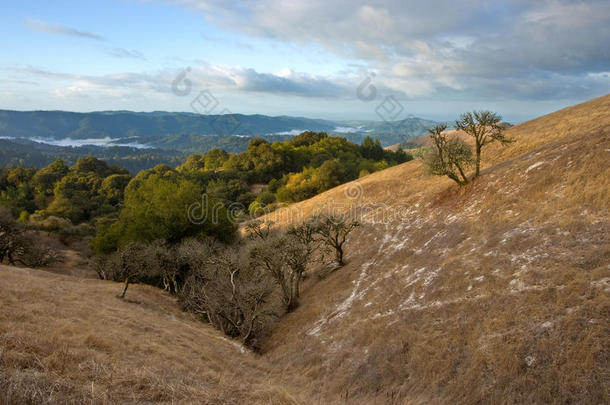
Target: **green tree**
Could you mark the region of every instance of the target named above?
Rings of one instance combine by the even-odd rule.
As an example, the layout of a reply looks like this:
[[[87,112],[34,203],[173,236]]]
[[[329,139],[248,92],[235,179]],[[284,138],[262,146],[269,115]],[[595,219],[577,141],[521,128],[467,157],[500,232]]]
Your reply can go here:
[[[183,164],[177,167],[177,170],[184,172],[194,172],[204,170],[205,166],[205,155],[193,154],[194,155],[189,155]]]
[[[374,142],[371,137],[367,136],[363,141],[360,148],[361,153],[364,158],[376,160],[380,160],[384,158],[384,151],[378,138]]]
[[[19,166],[8,170],[6,177],[7,184],[17,187],[22,184],[26,183],[30,181],[34,175],[36,171],[34,168],[27,168]]]
[[[283,161],[282,157],[268,142],[261,138],[253,138],[248,145],[247,152],[249,158],[253,166],[254,178],[253,180],[261,182],[267,182],[277,174],[283,165]]]
[[[205,165],[204,169],[207,171],[211,171],[216,170],[222,167],[225,162],[229,159],[229,154],[221,149],[216,148],[211,150],[205,154]]]
[[[458,137],[448,137],[445,131],[448,126],[445,124],[439,124],[432,128],[428,129],[429,135],[433,143],[433,149],[425,155],[425,163],[431,174],[438,175],[445,175],[460,185],[466,185],[469,181],[465,171],[473,164],[472,150],[470,146]]]
[[[188,219],[188,212],[190,205],[197,202],[201,197],[202,191],[198,185],[183,179],[175,181],[168,180],[156,175],[150,175],[138,187],[129,189],[125,196],[125,205],[119,217],[125,222],[125,240],[137,240],[150,241],[158,239],[164,239],[170,242],[178,242],[182,237],[196,235],[200,229]]]
[[[69,169],[65,164],[63,160],[59,158],[44,168],[37,171],[33,178],[33,181],[35,185],[40,187],[42,192],[48,195],[52,195],[53,188],[56,182],[57,182],[67,174]]]
[[[107,177],[102,181],[100,189],[100,193],[106,200],[110,204],[114,206],[118,206],[123,201],[124,195],[124,191],[131,179],[131,176],[128,174],[114,174]]]
[[[46,210],[50,214],[70,219],[74,224],[89,220],[93,217],[94,212],[100,207],[100,200],[98,192],[102,183],[102,179],[93,172],[71,172],[54,185],[54,199]]]
[[[92,242],[92,247],[100,253],[107,252],[122,246],[131,241],[145,241],[164,240],[173,244],[189,236],[211,235],[227,242],[233,238],[236,228],[222,203],[213,199],[202,198],[202,188],[172,169],[161,165],[147,171],[142,172],[131,181],[125,190],[124,205],[116,222],[99,228],[98,233]]]
[[[506,137],[504,133],[505,127],[501,122],[502,118],[499,114],[489,111],[474,111],[462,114],[456,122],[456,128],[463,131],[470,136],[474,138],[475,142],[475,178],[479,176],[480,172],[481,151],[483,147],[493,142],[499,142],[504,146],[514,141],[513,139]]]
[[[340,162],[336,159],[325,161],[317,170],[317,193],[322,192],[330,189],[343,183],[345,179],[344,169]]]
[[[93,173],[99,177],[102,178],[114,173],[121,173],[125,174],[127,172],[125,170],[114,167],[109,167],[105,161],[96,158],[92,156],[89,156],[85,158],[79,158],[75,164],[70,168],[71,171],[81,173]]]
[[[329,137],[326,132],[319,132],[319,133],[311,131],[306,131],[294,137],[291,141],[292,144],[296,146],[309,146],[314,144],[325,138]]]

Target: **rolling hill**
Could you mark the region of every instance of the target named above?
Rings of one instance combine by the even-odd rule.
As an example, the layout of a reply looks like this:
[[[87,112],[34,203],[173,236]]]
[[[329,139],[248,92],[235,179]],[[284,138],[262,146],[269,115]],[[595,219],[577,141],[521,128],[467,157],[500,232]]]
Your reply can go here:
[[[203,115],[192,113],[111,111],[83,113],[60,111],[20,111],[0,110],[0,136],[23,138],[62,138],[81,139],[110,137],[111,138],[128,138],[133,137],[144,138],[161,135],[178,134],[224,135],[245,134],[255,135],[273,133],[303,128],[321,131],[329,131],[335,128],[335,124],[329,121],[292,117],[272,117],[261,115],[228,114],[222,115]]]
[[[181,313],[170,296],[146,286],[136,286],[132,303],[113,298],[121,287],[109,282],[79,279],[33,270],[1,267],[0,285],[0,389],[6,402],[114,402],[387,404],[428,403],[609,403],[610,377],[610,94],[510,128],[506,133],[517,141],[506,148],[494,144],[484,150],[481,178],[460,189],[449,180],[428,175],[419,159],[386,169],[279,210],[267,216],[281,227],[328,209],[350,211],[364,223],[348,238],[347,266],[323,277],[315,270],[304,282],[300,307],[283,318],[265,342],[260,357],[242,352],[217,332]]]
[[[434,125],[434,121],[413,117],[395,121],[333,121],[298,117],[232,114],[214,115],[204,115],[192,113],[109,111],[82,113],[59,111],[22,111],[0,110],[0,166],[11,165],[21,165],[43,167],[59,157],[67,161],[73,161],[79,157],[94,155],[120,165],[134,173],[161,163],[177,166],[191,153],[205,153],[214,148],[219,148],[232,153],[244,152],[251,137],[260,136],[271,142],[288,140],[304,131],[324,131],[333,136],[341,136],[359,145],[368,136],[379,139],[383,146],[405,141],[425,133],[425,128]]]
[[[193,113],[110,111],[83,113],[60,111],[22,111],[0,110],[0,138],[17,138],[37,140],[54,140],[69,139],[74,140],[107,139],[111,142],[123,142],[127,139],[132,142],[158,147],[163,146],[163,136],[174,136],[174,148],[189,145],[197,146],[197,142],[192,143],[192,135],[227,137],[227,136],[296,135],[304,131],[322,131],[343,135],[358,143],[367,135],[378,137],[386,145],[407,139],[425,132],[425,128],[432,125],[434,121],[411,117],[396,121],[332,121],[299,117],[233,114],[207,115]],[[175,137],[183,137],[177,146]]]
[[[141,285],[134,286],[129,302],[117,299],[115,283],[0,265],[0,303],[0,404],[117,403],[291,404],[304,403],[287,388],[299,378],[288,380],[270,363],[246,351],[213,328],[182,312],[172,297],[155,288]]]
[[[311,277],[302,296],[303,305],[284,319],[266,344],[266,357],[322,383],[319,400],[323,403],[347,398],[348,403],[401,403],[413,401],[451,403],[602,403],[607,402],[610,373],[610,95],[524,123],[507,131],[517,141],[509,147],[494,145],[485,150],[482,178],[460,190],[449,180],[428,176],[420,161],[413,161],[368,176],[272,214],[271,219],[283,225],[331,205],[335,210],[351,208],[365,224],[349,238],[348,265],[319,282]]]

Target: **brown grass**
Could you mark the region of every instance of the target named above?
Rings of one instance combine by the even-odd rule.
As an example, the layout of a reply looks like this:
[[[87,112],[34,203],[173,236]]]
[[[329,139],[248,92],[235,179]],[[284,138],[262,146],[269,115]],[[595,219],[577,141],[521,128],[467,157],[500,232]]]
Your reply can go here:
[[[320,402],[379,403],[421,401],[447,403],[602,403],[610,401],[610,322],[610,95],[511,128],[507,133],[517,141],[510,146],[491,145],[484,150],[482,178],[460,190],[449,180],[427,175],[420,161],[414,161],[373,174],[272,214],[272,219],[284,225],[299,217],[299,213],[311,214],[330,201],[359,208],[381,201],[394,219],[385,224],[373,223],[374,216],[364,217],[366,225],[353,234],[349,244],[348,265],[320,282],[313,278],[305,284],[301,307],[283,319],[265,348],[270,359],[289,366],[315,380],[324,382],[318,393]],[[359,188],[362,196],[354,201],[346,197]]]
[[[129,289],[128,301],[115,298],[121,287],[115,283],[59,275],[37,270],[12,268],[2,265],[0,283],[0,403],[12,404],[25,403],[92,403],[106,404],[119,403],[195,403],[218,404],[257,403],[292,404],[301,402],[285,386],[290,386],[268,362],[240,349],[238,345],[224,339],[219,332],[181,312],[172,297],[152,287],[136,285]]]
[[[137,286],[127,294],[134,303],[116,300],[120,285],[3,266],[0,272],[0,402],[127,403],[131,402],[372,404],[437,403],[610,403],[610,122],[610,95],[511,128],[507,133],[518,141],[507,148],[494,144],[484,150],[482,178],[459,190],[450,180],[428,175],[420,161],[412,161],[365,177],[273,213],[269,218],[282,226],[308,216],[326,206],[359,209],[364,225],[351,235],[346,252],[348,265],[321,280],[310,276],[303,285],[300,307],[283,318],[265,343],[262,357],[242,353],[214,330],[181,313],[171,297],[153,288]]]

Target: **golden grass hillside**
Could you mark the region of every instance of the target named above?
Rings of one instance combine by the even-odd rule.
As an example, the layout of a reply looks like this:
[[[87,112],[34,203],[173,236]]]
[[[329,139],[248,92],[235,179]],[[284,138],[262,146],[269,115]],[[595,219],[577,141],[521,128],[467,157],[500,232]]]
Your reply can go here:
[[[153,287],[137,285],[130,289],[127,302],[116,298],[120,284],[55,274],[39,270],[0,266],[0,392],[0,404],[127,404],[131,403],[204,404],[287,404],[302,403],[279,384],[279,372],[267,362],[242,349],[237,343],[227,340],[216,330],[182,312],[172,297]]]
[[[449,180],[427,175],[419,160],[375,173],[269,215],[269,219],[282,225],[297,221],[319,211],[351,209],[365,224],[349,237],[346,266],[318,282],[314,276],[305,284],[300,307],[283,319],[265,346],[266,357],[316,381],[315,400],[321,403],[609,403],[610,376],[610,95],[512,127],[507,133],[517,141],[506,148],[495,144],[484,149],[482,177],[461,190]]]
[[[246,352],[210,327],[181,312],[173,297],[147,285],[130,288],[127,301],[117,299],[120,284],[35,270],[0,266],[0,403],[49,403],[358,404],[447,403],[610,403],[610,95],[511,128],[507,133],[517,141],[508,147],[493,145],[484,150],[482,177],[461,190],[448,179],[429,176],[418,160],[375,173],[269,215],[280,226],[306,218],[318,211],[351,211],[365,224],[350,235],[346,252],[347,265],[319,280],[314,274],[304,283],[300,307],[280,320],[277,328],[263,343],[262,357]]]

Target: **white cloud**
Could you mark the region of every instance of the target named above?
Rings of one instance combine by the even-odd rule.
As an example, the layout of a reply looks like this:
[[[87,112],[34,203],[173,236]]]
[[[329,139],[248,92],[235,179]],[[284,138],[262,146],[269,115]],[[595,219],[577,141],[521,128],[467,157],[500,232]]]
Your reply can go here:
[[[112,56],[122,59],[132,59],[147,60],[142,53],[136,50],[131,49],[131,50],[118,47],[113,47],[111,48],[106,48],[106,53]]]
[[[333,98],[350,96],[358,84],[355,77],[350,80],[341,77],[333,78],[316,76],[285,69],[277,73],[263,73],[250,68],[202,63],[189,68],[186,79],[190,80],[193,91],[206,89],[309,97],[320,97]],[[31,67],[14,67],[9,70],[28,78],[51,79],[56,85],[64,84],[60,87],[55,87],[54,94],[61,97],[72,96],[99,91],[118,91],[122,93],[146,91],[164,94],[171,94],[172,84],[180,74],[180,70],[164,70],[152,73],[136,73],[128,72],[97,76],[91,75],[78,75],[52,71]]]
[[[24,24],[27,28],[35,31],[56,34],[60,35],[84,38],[98,40],[105,40],[102,36],[89,32],[73,29],[60,24],[50,23],[38,20],[28,19]]]
[[[554,0],[534,2],[525,0],[502,1],[474,0],[461,1],[431,0],[424,2],[413,0],[309,0],[266,0],[244,3],[240,6],[217,0],[173,0],[204,12],[207,20],[226,28],[257,36],[299,44],[317,44],[340,56],[359,59],[378,73],[377,84],[414,97],[431,95],[447,89],[463,92],[464,96],[476,94],[502,98],[512,95],[515,99],[569,96],[568,89],[592,96],[610,91],[609,85],[597,90],[592,87],[587,75],[608,70],[610,61],[610,3],[605,0],[590,0],[580,1]],[[510,87],[503,84],[517,82],[518,86]]]

